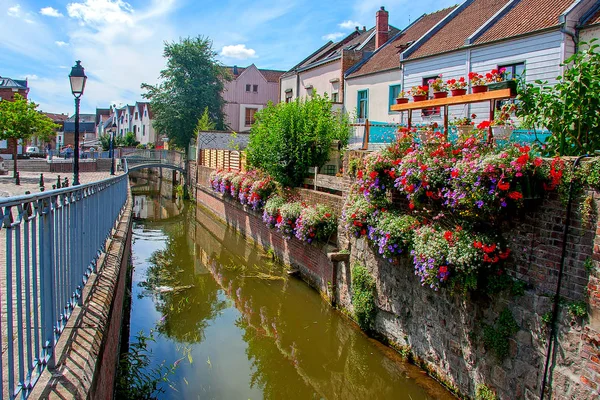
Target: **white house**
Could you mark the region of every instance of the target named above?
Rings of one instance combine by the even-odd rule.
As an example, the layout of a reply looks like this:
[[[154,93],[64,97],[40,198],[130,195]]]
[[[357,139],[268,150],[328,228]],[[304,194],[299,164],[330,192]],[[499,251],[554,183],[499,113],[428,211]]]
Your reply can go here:
[[[589,43],[593,39],[597,39],[596,44],[600,44],[600,1],[596,6],[591,9],[581,18],[579,28],[579,41]]]

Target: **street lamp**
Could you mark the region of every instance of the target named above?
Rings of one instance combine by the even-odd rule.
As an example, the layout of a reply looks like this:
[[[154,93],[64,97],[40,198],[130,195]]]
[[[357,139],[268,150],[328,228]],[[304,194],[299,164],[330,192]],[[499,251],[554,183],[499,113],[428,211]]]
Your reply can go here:
[[[75,66],[73,66],[69,76],[72,94],[75,96],[75,125],[74,140],[75,144],[74,149],[74,163],[73,168],[74,174],[73,181],[73,185],[79,185],[79,116],[80,98],[83,94],[87,78],[85,74],[84,69],[81,65],[81,61],[77,60]]]
[[[117,126],[116,121],[114,115],[113,118],[113,122],[111,128],[111,137],[110,141],[109,154],[111,158],[111,164],[110,175],[114,175],[115,173],[114,158],[114,138],[117,130]]]

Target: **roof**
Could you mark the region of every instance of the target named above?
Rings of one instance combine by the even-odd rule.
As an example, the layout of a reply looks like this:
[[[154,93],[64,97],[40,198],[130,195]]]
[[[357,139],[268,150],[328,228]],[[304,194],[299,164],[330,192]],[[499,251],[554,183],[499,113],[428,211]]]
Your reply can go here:
[[[0,75],[0,88],[20,89],[25,90],[28,88],[27,84],[27,80],[18,80],[6,77],[1,77]]]
[[[268,82],[273,82],[278,83],[280,77],[286,72],[281,70],[259,69],[258,70]],[[226,67],[227,70],[234,79],[241,75],[248,67],[239,67],[235,66],[233,67]],[[234,74],[234,68],[238,70],[238,75]]]
[[[514,5],[503,17],[494,24],[480,37],[475,42],[475,44],[480,44],[538,31],[554,27],[560,25],[559,17],[574,3],[574,0],[522,0]]]
[[[337,43],[329,42],[319,50],[289,71],[286,76],[291,74],[295,71],[308,69],[327,62],[336,60],[340,58],[343,51],[360,51],[371,52],[375,51],[375,27],[368,30],[364,29],[362,30],[358,29],[354,31]],[[388,34],[391,38],[401,31],[390,24]]]
[[[83,123],[95,123],[96,114],[86,114],[80,113],[79,116],[79,120],[80,124]],[[75,121],[75,117],[74,115],[70,117],[66,120],[66,121],[75,123],[73,122]]]
[[[96,108],[96,113],[95,122],[97,125],[101,121],[103,116],[109,116],[111,113],[111,109],[100,108]]]
[[[410,43],[415,41],[421,37],[455,8],[457,5],[424,15],[407,27],[404,31],[400,32],[377,50],[370,58],[363,63],[358,65],[356,69],[349,74],[347,78],[350,78],[399,68],[401,64],[400,61],[399,53],[408,47]]]
[[[585,25],[592,25],[599,24],[600,22],[600,7],[598,7],[598,10],[589,18],[585,21]]]
[[[411,54],[406,59],[413,59],[433,55],[458,49],[465,45],[465,40],[474,33],[488,20],[511,0],[473,0],[471,4],[467,5],[464,9],[451,19]]]
[[[43,114],[55,122],[63,122],[67,120],[68,119],[68,115],[66,114],[60,114],[54,113],[42,112]]]

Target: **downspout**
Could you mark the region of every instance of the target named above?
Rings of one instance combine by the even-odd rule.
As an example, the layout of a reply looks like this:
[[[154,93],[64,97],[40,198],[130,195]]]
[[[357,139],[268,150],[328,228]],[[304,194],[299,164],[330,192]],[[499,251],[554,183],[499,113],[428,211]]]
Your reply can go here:
[[[568,235],[571,219],[571,214],[573,199],[574,173],[570,180],[566,213],[566,218],[563,232],[561,258],[557,283],[552,312],[551,329],[548,341],[547,351],[545,363],[543,380],[541,385],[540,400],[544,400],[545,388],[548,377],[550,359],[553,352],[553,341],[556,342],[557,327],[556,327],[558,316],[561,286],[564,273],[564,268]],[[575,170],[582,159],[590,157],[592,156],[587,154],[578,157],[573,164],[573,172]]]

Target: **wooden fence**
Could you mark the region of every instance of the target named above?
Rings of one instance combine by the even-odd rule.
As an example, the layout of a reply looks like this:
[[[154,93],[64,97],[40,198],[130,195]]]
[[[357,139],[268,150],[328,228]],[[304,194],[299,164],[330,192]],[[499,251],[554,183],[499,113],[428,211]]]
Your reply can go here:
[[[217,169],[245,170],[245,158],[243,153],[239,151],[208,149],[200,149],[198,160],[198,164],[207,167]]]

